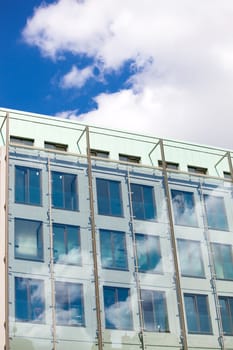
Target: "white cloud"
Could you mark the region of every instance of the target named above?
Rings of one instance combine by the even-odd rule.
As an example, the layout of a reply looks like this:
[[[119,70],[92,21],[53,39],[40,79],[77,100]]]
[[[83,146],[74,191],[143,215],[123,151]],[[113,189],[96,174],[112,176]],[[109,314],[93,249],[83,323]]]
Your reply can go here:
[[[208,143],[233,149],[232,128],[233,100],[232,96],[233,76],[232,54],[233,50],[233,28],[232,24],[233,4],[232,0],[144,0],[103,0],[99,1],[93,0],[80,1],[70,0],[60,0],[53,4],[40,6],[28,21],[23,33],[26,42],[39,48],[44,55],[56,59],[68,52],[90,56],[97,62],[101,62],[105,70],[118,69],[128,60],[133,60],[136,74],[131,79],[132,89],[112,94],[103,94],[96,97],[98,109],[81,116],[81,120],[94,122],[102,125],[153,133],[157,136],[177,138],[203,143]],[[91,66],[88,71],[76,72],[75,67],[63,79],[64,87],[76,86],[81,87],[91,72]]]
[[[93,75],[92,67],[87,67],[83,69],[79,69],[75,66],[73,66],[71,70],[61,79],[61,87],[66,88],[73,88],[75,87],[80,88],[85,85],[86,81],[90,78],[94,76]]]

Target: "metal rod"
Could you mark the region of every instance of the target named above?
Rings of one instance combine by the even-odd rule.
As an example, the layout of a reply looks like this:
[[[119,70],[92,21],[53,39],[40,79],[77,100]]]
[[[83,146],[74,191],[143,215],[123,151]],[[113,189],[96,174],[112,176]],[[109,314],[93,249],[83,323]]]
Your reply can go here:
[[[50,270],[51,290],[51,300],[52,324],[52,332],[53,350],[56,350],[57,346],[56,347],[57,342],[56,331],[56,323],[55,302],[55,282],[54,265],[53,250],[54,252],[53,245],[53,238],[52,217],[52,201],[51,180],[51,175],[50,160],[48,157],[48,164],[47,162],[48,168],[48,202],[49,230],[50,250]]]
[[[129,202],[130,220],[131,229],[133,244],[134,264],[136,285],[137,297],[139,313],[139,318],[140,328],[139,339],[141,343],[141,347],[143,350],[147,349],[146,348],[144,333],[144,320],[142,308],[142,302],[141,291],[139,274],[138,265],[138,259],[136,245],[136,240],[134,226],[133,214],[132,197],[131,186],[129,168],[127,170],[127,181],[129,198]]]
[[[102,322],[101,321],[100,296],[99,289],[98,262],[97,258],[96,235],[95,215],[94,206],[94,200],[92,180],[92,168],[90,150],[90,148],[89,127],[86,127],[86,144],[87,150],[88,172],[89,197],[90,211],[91,230],[92,240],[92,246],[93,258],[94,272],[95,294],[96,308],[97,330],[98,349],[101,350],[103,349]]]
[[[8,221],[9,215],[9,113],[7,113],[6,118],[6,142],[5,165],[5,206],[4,204],[5,210],[5,296],[6,300],[5,305],[5,344],[6,350],[10,350],[9,341],[9,276],[8,278],[9,273],[8,269],[9,259],[8,247],[9,243],[9,225]]]
[[[214,258],[211,244],[210,239],[210,235],[208,227],[207,216],[206,210],[204,202],[202,186],[200,182],[200,189],[199,193],[201,202],[201,207],[203,219],[204,231],[208,254],[211,279],[210,281],[215,303],[215,307],[216,311],[218,328],[219,332],[219,337],[218,339],[221,350],[224,350],[225,348],[224,334],[223,330],[222,319],[220,310],[220,306],[219,302],[218,293],[216,282],[216,272],[214,262]]]
[[[172,248],[175,272],[175,277],[176,289],[178,304],[179,316],[181,332],[181,337],[183,348],[183,350],[188,350],[187,336],[186,329],[184,312],[184,308],[181,287],[181,283],[179,271],[178,261],[178,257],[176,243],[175,233],[172,213],[171,198],[170,194],[169,187],[167,172],[165,155],[163,141],[164,140],[160,139],[160,145],[162,164],[164,180],[166,200],[167,202],[167,206],[170,228],[170,233]]]

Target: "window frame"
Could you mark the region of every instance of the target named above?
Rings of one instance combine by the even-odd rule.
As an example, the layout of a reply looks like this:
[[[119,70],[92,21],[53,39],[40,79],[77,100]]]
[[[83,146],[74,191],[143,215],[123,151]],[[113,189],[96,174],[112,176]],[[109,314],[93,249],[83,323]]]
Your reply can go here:
[[[103,158],[108,159],[110,154],[109,151],[107,151],[96,149],[90,149],[90,153],[91,157]]]
[[[203,256],[201,247],[201,243],[200,241],[178,238],[177,241],[179,259],[181,276],[185,277],[198,278],[205,278],[205,272],[203,260]],[[185,255],[189,254],[188,255],[187,260],[192,261],[189,265],[190,268],[190,265],[192,269],[196,267],[197,265],[192,263],[194,262],[193,261],[197,259],[200,264],[201,269],[202,271],[202,275],[200,275],[192,273],[193,269],[190,273],[185,273],[183,270],[182,261],[183,259],[180,252],[181,250],[179,244],[183,242],[185,242],[185,247],[182,248],[182,251],[185,251]],[[188,244],[192,244],[196,245],[195,249],[192,249],[192,247],[187,247]],[[197,250],[199,255],[199,256],[194,258],[192,253],[196,254]],[[191,258],[190,260],[190,256],[191,254]]]
[[[81,247],[81,241],[80,226],[66,224],[54,223],[52,224],[53,230],[53,255],[54,263],[57,264],[71,265],[78,266],[82,266]],[[68,256],[69,252],[73,249],[69,250],[69,229],[73,229],[77,230],[77,249],[78,259],[77,263],[71,262],[69,262],[59,261],[59,256],[56,260],[55,254],[56,246],[56,235],[55,228],[59,228],[63,229],[63,239],[62,243],[64,244],[64,250],[65,252],[60,255],[64,255],[64,259]]]
[[[78,178],[77,174],[64,172],[55,170],[51,170],[52,188],[52,207],[55,209],[74,211],[78,211],[79,209],[79,201],[78,182]],[[62,179],[61,184],[61,189],[60,187],[58,192],[58,190],[54,191],[55,175],[60,177],[58,178]],[[55,196],[59,196],[60,198],[61,205],[56,204],[57,200],[57,198],[55,201]],[[71,180],[67,183],[65,182],[68,180],[64,180],[68,177],[73,177],[72,182]],[[68,193],[65,189],[67,184],[68,184],[70,188],[70,190]],[[67,200],[66,195],[66,193],[70,194],[69,195],[69,200]]]
[[[39,168],[35,168],[16,164],[15,167],[14,191],[15,198],[14,199],[15,203],[19,204],[30,205],[38,206],[42,206],[42,170]],[[33,189],[31,184],[33,172],[38,173],[39,181],[39,185],[37,189],[37,201],[32,201],[31,197],[32,195]],[[23,186],[21,185],[21,189],[23,188],[23,195],[24,199],[23,200],[17,199],[17,190],[18,186],[17,182],[18,176],[17,172],[19,171],[23,172],[22,178],[23,182]]]
[[[131,300],[130,302],[128,299],[131,299],[131,295],[130,288],[121,287],[115,286],[104,285],[103,288],[103,293],[104,313],[105,325],[105,329],[118,330],[126,330],[130,331],[134,329]],[[114,318],[117,322],[121,322],[118,326],[113,324],[112,322],[108,320],[107,313],[107,309],[111,307],[111,311],[116,312],[116,317]],[[109,304],[111,305],[106,305],[107,295],[107,291],[112,291],[114,295],[114,303]],[[124,317],[122,317],[121,313],[119,316],[119,311],[121,307],[123,302],[127,302],[128,310],[124,310]],[[122,296],[119,296],[120,292],[127,292],[127,297],[125,300],[121,300]],[[123,326],[125,321],[128,321],[128,325],[127,327]],[[128,311],[129,312],[127,314],[126,311]]]
[[[45,301],[44,280],[31,278],[26,278],[17,276],[16,275],[14,279],[15,285],[15,318],[16,322],[43,324],[45,323],[45,312],[46,308]],[[33,303],[31,292],[31,290],[33,286],[33,284],[35,284],[39,285],[39,289],[42,293],[41,298],[40,296],[41,301],[41,305],[39,306],[43,309],[42,310],[40,314],[42,314],[42,318],[40,319],[33,319],[32,315],[35,310]],[[16,285],[21,282],[26,285],[25,286],[25,290],[22,291],[26,294],[23,299],[18,297],[19,289],[18,290]],[[27,318],[22,318],[24,317],[19,318],[17,309],[18,309],[23,306],[23,311],[25,311],[26,309]],[[33,298],[35,302],[38,302],[38,295],[37,298]],[[25,299],[26,301],[26,306],[25,303]],[[23,303],[23,305],[20,304]]]
[[[122,185],[121,181],[110,179],[96,177],[96,191],[97,205],[97,209],[98,215],[103,215],[115,217],[123,217],[123,210],[122,189]],[[114,197],[113,197],[111,192],[115,192],[116,188],[114,190],[110,184],[114,185],[113,184],[117,185],[117,190],[118,194],[116,199],[115,200],[117,204],[116,205],[119,209],[120,210],[115,210],[114,205]],[[106,190],[107,195],[106,197],[102,194],[104,189],[105,192]],[[101,188],[101,182],[105,184],[105,188]],[[105,209],[102,205],[105,199],[105,204],[106,208]]]
[[[157,209],[155,197],[154,186],[137,183],[130,183],[130,186],[131,198],[133,215],[134,219],[138,220],[149,221],[156,221],[157,217]],[[145,200],[146,195],[145,190],[150,190],[150,198],[149,200]],[[141,197],[137,200],[135,200],[134,196],[135,192],[137,194],[135,195]],[[151,215],[150,212],[149,210],[147,214],[147,211],[150,206],[153,210]],[[138,188],[137,193],[136,192],[136,188],[137,190]]]
[[[34,139],[22,137],[20,136],[10,135],[10,143],[15,144],[29,146],[34,146]]]
[[[163,267],[160,241],[160,237],[149,234],[137,233],[135,233],[136,254],[137,254],[137,265],[138,272],[142,273],[159,274],[163,274]],[[158,262],[153,269],[149,268],[140,268],[139,246],[139,243],[141,243],[141,239],[143,242],[143,251],[144,249],[146,250],[143,255],[143,260],[145,259],[144,257],[146,257],[147,264],[150,268],[151,266],[151,260],[153,261],[154,252],[156,251],[158,260],[160,262]],[[156,245],[152,244],[148,240],[152,240],[156,241]],[[150,251],[150,248],[155,246],[157,248],[153,251]],[[160,268],[156,271],[156,266],[159,264]]]
[[[170,332],[169,327],[169,323],[168,312],[167,307],[166,294],[164,291],[152,290],[144,289],[144,288],[140,290],[141,297],[141,301],[144,326],[143,324],[144,331],[149,332],[157,332],[168,333]],[[145,303],[145,294],[148,294],[150,298],[150,303],[152,307],[150,311],[153,317],[153,326],[150,330],[146,325],[146,321],[145,323],[146,318],[145,307],[144,309]],[[163,316],[165,320],[165,327],[161,328],[158,321],[159,321],[159,310],[157,314],[157,311],[159,307],[158,301],[161,301],[162,299],[163,305],[162,304],[163,312]]]
[[[43,262],[44,260],[44,250],[43,229],[43,222],[38,220],[34,220],[22,218],[15,218],[14,221],[14,255],[15,259],[32,261],[39,262]],[[17,249],[21,245],[16,241],[21,239],[17,231],[17,222],[31,223],[38,224],[38,227],[35,233],[36,233],[36,237],[34,237],[37,243],[35,247],[37,252],[36,256],[32,257],[32,255],[29,255],[17,253]],[[22,246],[23,248],[23,243]]]
[[[83,284],[74,282],[62,281],[56,281],[55,284],[55,304],[56,324],[59,326],[84,327],[86,326],[85,319],[85,312]],[[77,304],[77,308],[80,312],[81,309],[81,322],[79,323],[73,323],[72,320],[72,309],[73,311],[72,304],[73,304],[72,297],[72,288],[76,290],[78,295],[75,300],[80,300],[80,304]],[[68,321],[59,321],[58,318],[58,310],[66,311],[66,315],[68,315]],[[64,301],[65,309],[64,307],[60,307],[59,309],[58,305],[62,305],[62,302],[58,303],[57,299],[62,300]],[[60,297],[62,293],[62,298],[58,298]],[[79,315],[75,317],[80,317],[80,315]],[[64,299],[67,297],[67,300]]]
[[[103,269],[107,269],[118,270],[127,271],[128,269],[128,256],[127,251],[126,236],[125,232],[121,231],[102,229],[99,230],[100,243],[101,263],[102,270]],[[117,253],[119,249],[117,251],[115,236],[118,236],[117,235],[122,237],[123,242],[123,246],[122,248],[124,260],[125,263],[123,267],[121,267],[117,260]],[[106,236],[103,238],[104,235],[109,235],[110,237],[110,247],[108,247],[110,252],[112,264],[108,266],[103,263],[104,259],[108,259],[107,258],[103,256],[103,244],[107,244],[108,242]]]
[[[221,280],[226,280],[233,281],[233,247],[231,244],[219,243],[215,242],[211,242],[212,254],[213,254],[214,266],[216,277],[216,279]],[[226,261],[224,261],[226,257],[226,252],[223,251],[224,248],[229,248],[229,254],[230,262],[232,266],[232,269],[229,269],[229,271],[232,271],[232,276],[230,277],[228,276],[226,277],[228,268],[225,266],[230,263]],[[219,267],[220,268],[223,275],[223,277],[220,277],[220,275],[218,272]],[[214,249],[218,247],[221,249],[216,250]]]
[[[209,305],[208,295],[191,293],[184,293],[184,304],[185,308],[186,320],[188,332],[190,334],[204,334],[209,335],[213,334],[212,328],[212,324]],[[207,318],[208,322],[208,326],[209,330],[207,331],[202,331],[202,327],[201,323],[202,319],[201,316],[203,312],[203,307],[199,309],[200,299],[200,298],[204,298],[202,299],[205,300],[205,306],[207,313],[205,316]],[[191,312],[188,313],[186,301],[186,297],[192,298],[193,300],[193,304],[192,306],[194,310],[195,314],[195,318],[191,317]],[[189,324],[195,322],[197,327],[197,330],[190,330]]]
[[[184,189],[171,188],[170,190],[171,196],[172,207],[174,222],[175,225],[182,226],[193,227],[195,228],[199,226],[198,223],[198,218],[196,210],[195,194],[194,191],[192,191]],[[180,195],[182,200],[183,201],[179,200],[179,207],[174,203],[178,202],[176,196]],[[185,218],[185,210],[191,210],[190,215],[188,214]],[[191,217],[193,222],[186,220],[190,217]],[[190,196],[190,198],[186,198],[186,195]],[[180,211],[178,210],[181,209]]]
[[[225,231],[229,231],[229,226],[226,208],[225,202],[225,198],[224,196],[214,195],[206,193],[203,196],[204,200],[205,214],[208,227],[208,229],[214,230]],[[224,218],[224,227],[219,227],[217,222],[214,224],[210,222],[217,216],[216,210],[211,210],[211,206],[209,206],[209,202],[208,199],[213,200],[211,201],[216,201],[215,205],[219,207],[218,208],[217,212],[219,213],[219,208],[222,208],[222,212],[219,214],[219,218]],[[219,203],[216,202],[219,201]],[[220,202],[221,199],[221,204]]]
[[[141,162],[141,157],[139,156],[125,154],[119,153],[119,161],[130,163],[140,164]]]
[[[68,150],[68,145],[66,144],[54,142],[46,141],[44,141],[44,148],[53,151],[67,152]]]
[[[220,311],[221,315],[222,326],[224,334],[224,335],[228,336],[232,336],[233,335],[233,296],[219,296]],[[227,325],[230,326],[230,331],[229,331],[225,329],[224,330],[225,326],[224,318],[227,318]],[[227,315],[222,313],[223,306],[221,305],[221,301],[224,301],[225,303],[225,310],[227,314]],[[230,305],[230,301],[231,303],[232,305]]]

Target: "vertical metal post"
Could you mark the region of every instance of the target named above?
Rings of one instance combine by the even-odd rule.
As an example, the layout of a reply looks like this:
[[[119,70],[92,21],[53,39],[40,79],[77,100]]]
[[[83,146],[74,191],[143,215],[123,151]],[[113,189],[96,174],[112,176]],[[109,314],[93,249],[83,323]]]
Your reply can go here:
[[[139,314],[140,330],[139,335],[139,339],[141,344],[141,348],[144,350],[146,349],[145,339],[144,332],[144,321],[142,309],[142,304],[141,291],[139,275],[138,266],[138,261],[136,245],[136,240],[134,226],[134,222],[132,202],[132,195],[130,183],[130,178],[129,167],[127,170],[127,180],[129,199],[130,223],[132,236],[133,244],[133,248],[134,260],[135,272],[136,288],[137,294]]]
[[[88,173],[88,179],[89,193],[90,215],[91,226],[92,244],[93,259],[94,271],[95,294],[96,308],[97,330],[98,349],[101,350],[103,349],[102,322],[101,321],[100,296],[99,289],[98,262],[97,258],[96,235],[95,219],[94,204],[94,200],[92,180],[92,166],[91,162],[90,143],[89,128],[87,125],[86,130],[86,143],[87,151]]]
[[[209,263],[211,277],[210,282],[213,293],[215,303],[215,307],[216,311],[218,328],[219,332],[219,336],[218,340],[221,350],[225,350],[225,345],[224,335],[221,316],[220,307],[216,282],[216,273],[215,269],[214,262],[213,252],[210,240],[210,236],[208,227],[207,216],[204,201],[202,187],[200,183],[200,196],[202,212],[204,228],[204,231],[207,248],[208,253]]]
[[[6,297],[5,304],[5,344],[6,350],[10,350],[9,341],[9,286],[8,273],[9,257],[8,253],[9,237],[9,222],[8,224],[9,216],[9,113],[7,113],[6,120],[6,140],[5,167],[5,220],[5,299]]]
[[[50,159],[48,158],[47,166],[48,168],[48,203],[49,209],[48,207],[49,228],[50,252],[50,261],[49,268],[50,272],[51,288],[51,300],[52,322],[52,332],[53,350],[56,350],[57,346],[56,347],[57,342],[56,331],[56,320],[55,299],[55,282],[54,265],[53,250],[54,252],[53,245],[53,238],[52,217],[52,205],[51,198],[52,194],[51,187],[51,176]]]
[[[183,350],[188,350],[187,336],[186,329],[184,311],[184,307],[181,288],[181,283],[179,271],[178,260],[178,256],[177,252],[174,225],[173,221],[172,212],[171,198],[169,188],[167,171],[166,164],[164,146],[163,141],[161,138],[159,142],[160,146],[162,163],[164,182],[165,188],[165,192],[167,204],[168,215],[170,227],[170,233],[172,248],[175,272],[175,277],[176,289],[178,304],[179,316],[181,332],[181,339],[183,347]]]

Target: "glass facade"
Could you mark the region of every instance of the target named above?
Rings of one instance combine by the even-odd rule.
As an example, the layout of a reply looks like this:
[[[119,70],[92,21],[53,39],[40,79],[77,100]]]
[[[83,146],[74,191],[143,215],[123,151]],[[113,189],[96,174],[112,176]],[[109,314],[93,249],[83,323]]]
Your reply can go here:
[[[66,131],[68,136],[60,140],[52,139],[50,143],[67,145],[67,149],[44,148],[44,141],[49,142],[48,134],[38,147],[36,136],[33,146],[11,144],[9,148],[7,228],[7,288],[8,292],[7,321],[9,328],[9,350],[33,349],[38,350],[76,350],[144,349],[186,350],[221,349],[220,338],[226,349],[231,349],[233,330],[233,250],[233,205],[231,180],[216,176],[210,177],[211,169],[206,174],[187,172],[187,164],[181,156],[177,160],[169,154],[167,163],[179,164],[179,167],[158,167],[158,160],[162,159],[159,143],[146,143],[134,138],[127,143],[130,136],[118,138],[111,150],[112,139],[103,145],[92,134],[90,146],[82,137],[83,128],[79,133]],[[139,162],[119,158],[119,154],[124,154],[138,154]],[[94,150],[104,150],[108,157],[93,152],[85,153],[88,147]],[[213,170],[219,158],[218,154],[213,162]],[[72,141],[77,149],[72,149]],[[103,137],[110,138],[107,132]],[[208,166],[202,161],[201,166]]]

